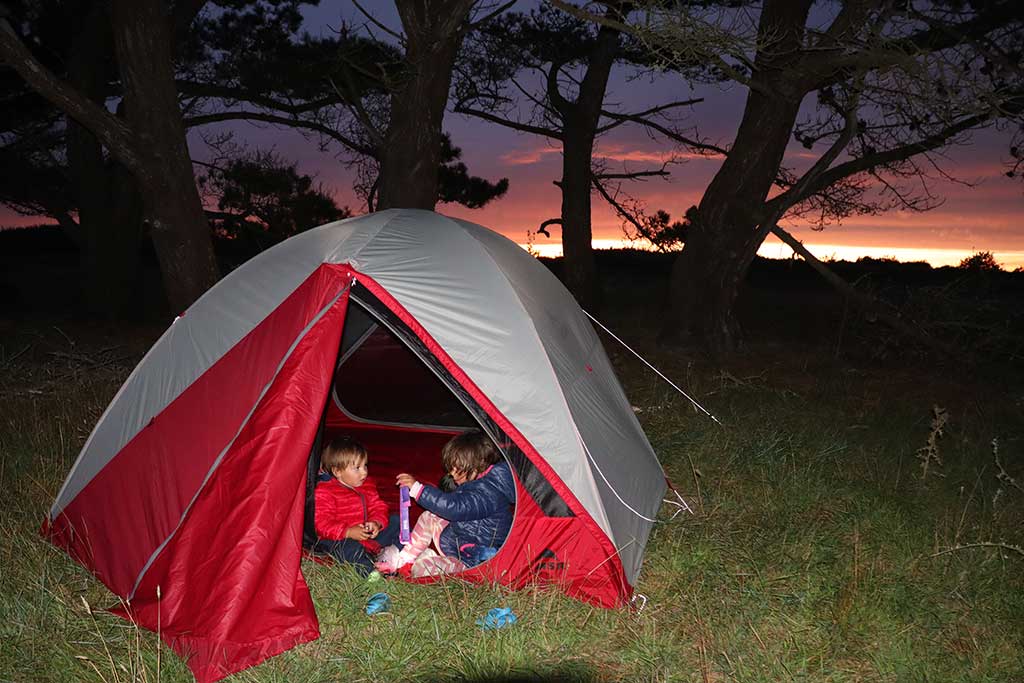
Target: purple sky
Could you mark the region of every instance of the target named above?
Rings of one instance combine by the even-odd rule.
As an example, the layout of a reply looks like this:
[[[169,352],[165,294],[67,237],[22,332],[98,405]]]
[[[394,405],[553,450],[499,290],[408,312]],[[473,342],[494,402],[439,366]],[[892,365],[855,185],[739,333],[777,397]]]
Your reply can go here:
[[[893,211],[877,216],[852,217],[819,233],[796,221],[786,226],[809,245],[815,245],[820,256],[854,258],[858,255],[893,255],[903,260],[926,259],[936,264],[954,262],[978,250],[993,251],[1002,264],[1012,267],[1024,265],[1024,185],[1005,176],[1008,141],[1007,134],[990,131],[975,134],[971,144],[950,150],[942,168],[973,188],[944,180],[930,181],[931,192],[946,199],[941,207],[926,213]],[[480,210],[468,210],[455,205],[440,205],[437,210],[484,224],[520,242],[543,221],[558,215],[561,196],[552,181],[561,177],[560,149],[549,141],[448,112],[444,123],[472,172],[491,179],[510,178],[508,195]],[[696,202],[721,162],[697,157],[673,168],[671,179],[633,183],[624,189],[646,202],[651,210],[662,208],[677,217]],[[296,134],[279,131],[258,131],[256,136],[297,162],[305,172],[314,173],[341,203],[360,209],[351,187],[351,174],[329,154],[323,154]],[[742,112],[745,89],[735,86],[700,90],[706,101],[693,107],[689,118],[702,136],[726,147],[730,143]],[[598,141],[597,155],[607,158],[610,168],[655,168],[671,150],[667,143],[651,140],[641,129],[624,126]],[[607,101],[620,103],[620,111],[635,110],[669,99],[685,99],[693,94],[679,77],[629,80],[624,69],[614,72]],[[306,12],[308,29],[315,33],[338,25],[342,16],[351,22],[360,19],[348,2],[324,2]],[[594,237],[599,246],[624,239],[621,222],[599,196],[593,199]],[[364,3],[385,24],[397,30],[399,25],[391,2]],[[796,168],[807,167],[809,151],[791,142],[786,163]],[[776,242],[774,247],[767,245],[761,253],[774,256],[789,256],[789,250]],[[536,243],[540,248],[558,243],[559,233],[555,227],[550,240],[541,236]],[[533,6],[534,2],[520,2],[521,9]]]
[[[801,222],[782,222],[821,257],[894,256],[903,260],[930,260],[933,264],[954,263],[976,251],[990,250],[1005,267],[1024,266],[1024,185],[1005,176],[1008,134],[987,130],[974,135],[971,144],[950,150],[942,168],[973,188],[939,179],[929,183],[932,193],[945,198],[943,206],[926,213],[895,211],[876,216],[853,217],[817,233]],[[438,210],[486,225],[521,243],[542,222],[559,214],[560,196],[552,181],[561,177],[561,150],[546,140],[448,112],[444,123],[472,173],[492,179],[508,177],[511,185],[506,197],[474,212],[455,205],[439,205]],[[340,204],[363,210],[351,189],[352,175],[331,151],[321,153],[315,144],[293,131],[241,123],[232,128],[251,148],[271,148],[298,163],[301,172],[315,175]],[[623,188],[646,203],[650,210],[665,209],[676,218],[696,202],[721,162],[697,157],[672,168],[672,177],[631,184]],[[725,89],[701,89],[706,101],[691,108],[690,120],[702,136],[727,147],[741,116],[745,91],[736,85]],[[607,160],[610,169],[656,168],[671,149],[666,143],[652,140],[641,129],[624,126],[598,141],[597,154]],[[638,110],[662,100],[690,98],[691,93],[682,79],[665,76],[655,80],[627,80],[625,71],[614,72],[607,100],[620,103],[619,111]],[[315,34],[337,26],[342,16],[353,22],[357,16],[349,3],[328,0],[306,11],[308,29]],[[624,239],[621,222],[599,196],[592,198],[595,246],[609,246]],[[397,29],[399,25],[391,2],[365,3],[384,23]],[[792,142],[785,162],[796,168],[806,167],[808,154],[821,154],[818,146],[811,152]],[[763,247],[762,255],[789,257],[789,250],[776,242]],[[550,239],[540,237],[535,244],[544,251],[558,244],[559,234],[556,226]],[[208,156],[197,134],[189,137],[195,159]],[[0,214],[0,224],[24,224],[36,221]]]

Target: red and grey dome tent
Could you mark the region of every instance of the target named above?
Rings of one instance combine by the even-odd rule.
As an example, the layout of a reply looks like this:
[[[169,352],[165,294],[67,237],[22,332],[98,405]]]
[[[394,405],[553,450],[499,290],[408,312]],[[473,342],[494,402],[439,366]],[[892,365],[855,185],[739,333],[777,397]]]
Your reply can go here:
[[[513,530],[496,557],[460,576],[518,587],[534,581],[555,583],[570,595],[605,607],[629,600],[656,511],[667,488],[664,475],[586,315],[549,270],[508,239],[478,225],[421,210],[389,210],[322,226],[285,241],[233,271],[173,322],[126,380],[92,432],[50,510],[43,532],[124,599],[135,622],[155,631],[184,658],[200,682],[216,680],[319,635],[318,623],[300,567],[309,462],[315,462],[317,439],[330,430],[353,431],[369,445],[371,469],[384,492],[395,471],[439,473],[439,444],[474,422],[490,434],[514,469],[518,492]]]

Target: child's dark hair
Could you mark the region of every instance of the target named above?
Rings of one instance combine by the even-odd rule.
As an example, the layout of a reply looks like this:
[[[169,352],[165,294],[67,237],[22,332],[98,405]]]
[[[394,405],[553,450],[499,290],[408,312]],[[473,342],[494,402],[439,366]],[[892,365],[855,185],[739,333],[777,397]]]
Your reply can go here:
[[[321,469],[330,473],[337,469],[344,469],[351,465],[367,459],[367,450],[360,442],[347,435],[336,435],[325,446],[321,455]]]
[[[501,459],[501,455],[494,443],[484,432],[478,429],[472,429],[455,436],[445,444],[442,450],[442,464],[447,472],[456,471],[468,473],[472,472],[481,473]]]

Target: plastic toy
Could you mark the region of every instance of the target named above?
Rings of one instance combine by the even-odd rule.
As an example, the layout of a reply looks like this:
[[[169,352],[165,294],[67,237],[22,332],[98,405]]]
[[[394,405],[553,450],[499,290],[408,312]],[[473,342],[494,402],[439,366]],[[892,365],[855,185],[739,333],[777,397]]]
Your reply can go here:
[[[410,521],[409,517],[410,497],[409,487],[401,486],[399,493],[400,497],[399,506],[400,523],[399,532],[399,541],[404,544],[410,543],[411,538]]]

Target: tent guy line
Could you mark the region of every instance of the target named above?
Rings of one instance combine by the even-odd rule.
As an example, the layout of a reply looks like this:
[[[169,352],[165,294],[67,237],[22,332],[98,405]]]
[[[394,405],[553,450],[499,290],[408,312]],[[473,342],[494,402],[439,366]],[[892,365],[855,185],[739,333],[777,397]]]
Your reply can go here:
[[[693,398],[633,349],[587,311],[581,308],[582,312],[609,335],[638,358],[678,392],[691,402],[694,406],[704,413],[720,426],[725,427],[718,419]]]
[[[644,520],[653,523],[658,523],[659,520],[644,515],[638,511],[625,501],[605,475],[584,441],[577,431],[577,437],[582,448],[586,455],[605,483],[622,505],[635,515]],[[679,493],[674,491],[681,504],[666,498],[662,502],[675,505],[679,508],[671,519],[674,519],[680,510],[684,509],[693,514],[692,510]]]

